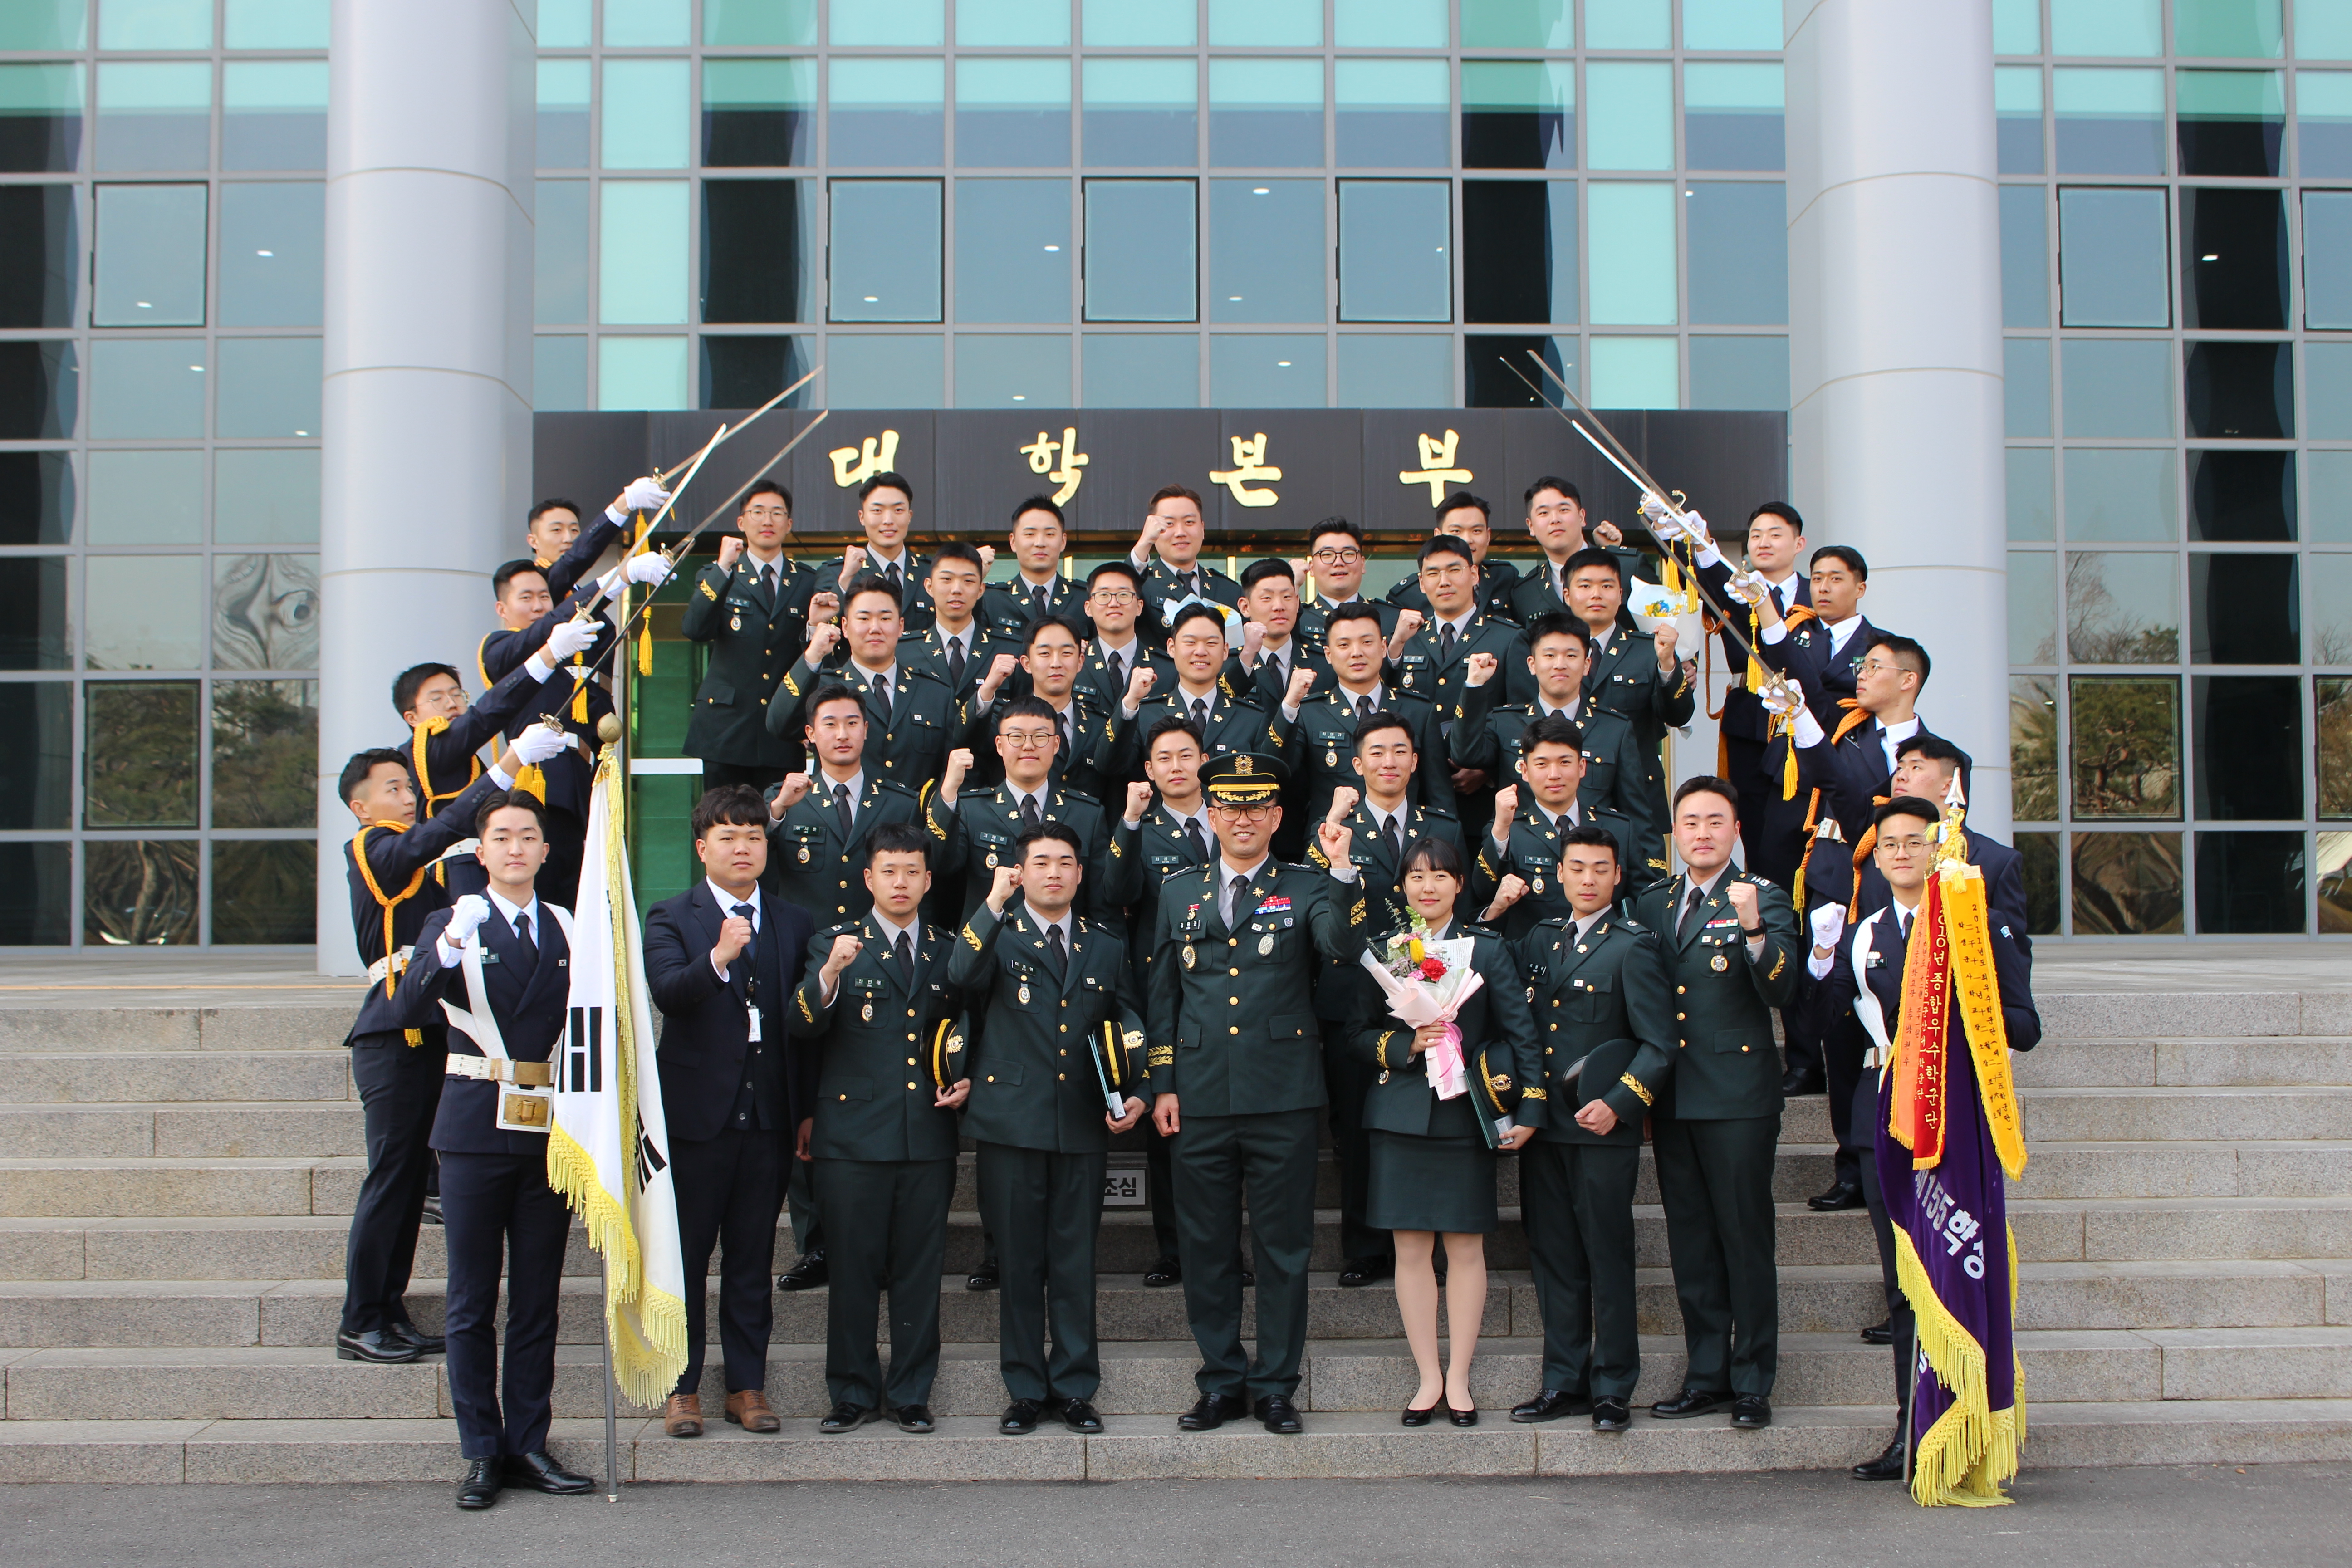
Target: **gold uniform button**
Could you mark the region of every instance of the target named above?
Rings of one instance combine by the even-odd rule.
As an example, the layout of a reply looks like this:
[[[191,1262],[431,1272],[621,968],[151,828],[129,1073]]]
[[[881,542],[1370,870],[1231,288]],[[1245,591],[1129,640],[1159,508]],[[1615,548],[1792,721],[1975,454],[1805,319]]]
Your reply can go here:
[[[1676,991],[1678,994],[1685,994],[1687,986],[1677,984]]]
[[[915,1041],[918,1037],[916,1033],[910,1031],[906,1037],[911,1042]]]
[[[1067,1033],[1067,1026],[1065,1023],[1064,1025],[1059,1026],[1059,1032]]]
[[[1677,1021],[1684,1021],[1687,1018],[1685,1013],[1677,1012]]]
[[[845,1102],[847,1097],[845,1093],[837,1097],[841,1102]]]
[[[916,1058],[907,1058],[907,1065],[917,1065]]]
[[[1233,976],[1237,977],[1239,972],[1237,968],[1229,968],[1229,976]]]
[[[1229,1034],[1237,1036],[1239,1032],[1238,1026],[1229,1026]]]
[[[1237,1005],[1239,999],[1237,995],[1229,997],[1229,1005]]]
[[[1066,1081],[1066,1075],[1063,1074],[1057,1074],[1057,1081]]]
[[[907,1086],[908,1090],[914,1090],[917,1087],[916,1083],[909,1081]]]

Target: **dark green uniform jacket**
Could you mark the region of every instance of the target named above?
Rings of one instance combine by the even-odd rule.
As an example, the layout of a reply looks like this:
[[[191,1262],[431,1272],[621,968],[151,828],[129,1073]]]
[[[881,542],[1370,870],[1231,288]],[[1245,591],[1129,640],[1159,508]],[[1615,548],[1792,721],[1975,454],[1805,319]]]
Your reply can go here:
[[[1542,921],[1567,917],[1570,910],[1558,882],[1564,833],[1572,826],[1563,818],[1549,821],[1524,784],[1512,822],[1506,853],[1498,853],[1491,828],[1479,834],[1464,906],[1472,915],[1483,911],[1492,900],[1505,875],[1518,875],[1529,889],[1501,918],[1499,924],[1509,938],[1518,941]],[[1618,895],[1622,900],[1651,880],[1654,872],[1636,858],[1643,844],[1636,824],[1625,817],[1587,807],[1580,799],[1578,821],[1605,826],[1617,840],[1620,863],[1624,872]]]
[[[1511,948],[1500,938],[1475,928],[1454,926],[1450,934],[1469,937],[1474,944],[1473,964],[1482,979],[1481,988],[1463,1004],[1456,1016],[1469,1074],[1484,1078],[1499,1096],[1520,1093],[1512,1119],[1517,1126],[1543,1127],[1548,1115],[1535,1024]],[[1367,1093],[1362,1114],[1364,1127],[1419,1136],[1432,1135],[1431,1121],[1439,1102],[1427,1073],[1428,1054],[1412,1052],[1413,1028],[1391,1015],[1375,982],[1367,974],[1365,991],[1372,1001],[1350,1036],[1356,1050],[1374,1062],[1380,1075]],[[1375,952],[1384,951],[1385,937],[1370,944]],[[1474,1109],[1484,1103],[1473,1087]]]
[[[933,858],[935,875],[964,877],[965,906],[958,914],[969,919],[991,891],[994,868],[1015,858],[1013,840],[1024,826],[1016,794],[1009,784],[1001,784],[992,791],[960,790],[953,808],[936,808],[950,827],[942,851]],[[1044,793],[1040,820],[1070,826],[1081,841],[1083,877],[1075,907],[1082,913],[1107,913],[1115,907],[1107,893],[1122,880],[1112,863],[1136,854],[1136,835],[1120,821],[1114,830],[1109,815],[1094,799],[1049,785]]]
[[[1450,727],[1459,716],[1466,658],[1475,652],[1489,653],[1507,668],[1507,656],[1517,634],[1510,624],[1474,611],[1456,637],[1449,656],[1444,650],[1441,624],[1433,619],[1406,642],[1392,662],[1397,685],[1404,691],[1434,702],[1442,727]]]
[[[821,579],[818,572],[780,557],[777,590],[771,595],[758,587],[758,564],[746,552],[730,573],[713,563],[698,574],[680,618],[680,635],[708,647],[706,674],[695,696],[683,748],[684,754],[737,765],[793,766],[803,754],[799,725],[785,732],[773,731],[765,720],[783,675],[800,657],[806,640],[808,606]]]
[[[1663,948],[1654,932],[1605,910],[1584,936],[1578,936],[1573,917],[1541,921],[1514,947],[1542,1044],[1540,1087],[1551,1108],[1538,1138],[1550,1142],[1618,1144],[1639,1148],[1645,1119],[1675,1071],[1676,1050],[1671,989]],[[1619,1120],[1609,1134],[1595,1134],[1576,1123],[1575,1115],[1594,1100],[1604,1100]]]
[[[937,1107],[929,1056],[934,1025],[954,1018],[962,1006],[958,993],[948,984],[946,938],[930,921],[923,922],[915,948],[914,982],[910,989],[870,914],[866,919],[822,929],[811,942],[803,981],[794,994],[791,1028],[794,1036],[813,1042],[820,1053],[811,1152],[817,1158],[894,1162],[953,1159],[959,1146],[956,1111]],[[837,934],[856,934],[866,945],[841,975],[833,1003],[824,1001],[822,970]]]
[[[1361,718],[1355,699],[1326,679],[1302,704],[1293,731],[1293,751],[1283,759],[1292,769],[1292,784],[1303,787],[1295,798],[1308,825],[1323,819],[1337,787],[1349,787],[1362,792],[1364,785],[1354,767],[1354,735]],[[1434,705],[1425,698],[1383,685],[1374,711],[1388,711],[1404,721],[1412,734],[1419,763],[1412,787],[1417,801],[1454,812],[1455,800],[1446,743]]]
[[[1353,834],[1349,856],[1358,871],[1357,894],[1366,901],[1368,925],[1391,931],[1408,922],[1406,906],[1401,890],[1402,854],[1389,846],[1368,804],[1360,800],[1346,820]],[[1350,957],[1344,962],[1329,961],[1321,965],[1317,980],[1316,1010],[1319,1017],[1339,1022],[1354,1016],[1361,1006],[1359,991],[1377,994],[1376,984]],[[1467,858],[1460,827],[1451,812],[1423,805],[1409,805],[1402,815],[1401,849],[1408,852],[1416,839],[1431,836],[1445,840]],[[1319,845],[1308,848],[1307,863],[1317,870],[1328,870]]]
[[[1578,792],[1580,803],[1637,821],[1644,820],[1643,772],[1630,724],[1622,717],[1580,701],[1575,721],[1581,733],[1585,773]],[[1461,715],[1449,737],[1452,765],[1485,770],[1502,785],[1517,782],[1525,730],[1541,711],[1537,704],[1494,705],[1504,683],[1493,679],[1481,685],[1464,689]]]
[[[950,750],[966,743],[962,714],[942,679],[919,667],[898,664],[893,673],[889,711],[887,718],[879,712],[866,673],[849,662],[820,671],[812,668],[803,655],[785,672],[781,689],[768,707],[767,726],[774,734],[798,736],[803,731],[806,700],[822,685],[837,679],[863,697],[867,717],[865,764],[868,772],[901,780],[917,788],[941,773]]]
[[[919,820],[925,809],[915,789],[894,779],[880,779],[868,771],[846,835],[842,831],[831,781],[819,770],[808,794],[769,826],[769,871],[762,883],[786,901],[801,906],[820,924],[859,920],[871,906],[872,897],[864,881],[866,840],[874,828],[887,824]]]
[[[1215,879],[1224,874],[1221,855],[1204,868],[1170,879],[1162,887],[1148,991],[1149,1076],[1154,1093],[1178,1093],[1186,1116],[1227,1116],[1316,1108],[1326,1102],[1321,1037],[1311,994],[1318,960],[1355,963],[1368,919],[1361,889],[1339,883],[1325,873],[1267,858],[1252,875],[1230,928],[1220,913]]]
[[[1121,1097],[1149,1100],[1139,1078],[1140,1052],[1130,1065],[1126,1057],[1124,1036],[1141,1029],[1135,986],[1121,937],[1110,927],[1073,915],[1064,974],[1054,974],[1042,930],[1016,899],[1001,920],[982,905],[966,920],[948,966],[949,979],[986,1016],[967,1052],[971,1094],[965,1112],[965,1132],[977,1141],[1065,1153],[1102,1153],[1108,1148],[1108,1107],[1096,1065],[1107,1024],[1121,1043],[1103,1062]]]
[[[1636,921],[1661,933],[1673,971],[1677,1059],[1662,1110],[1686,1121],[1778,1116],[1784,1103],[1780,1086],[1784,1069],[1773,1037],[1771,1010],[1790,1005],[1797,994],[1806,952],[1787,891],[1733,865],[1726,868],[1685,931],[1674,935],[1687,883],[1684,873],[1640,896],[1633,908]],[[1724,891],[1735,878],[1758,888],[1758,916],[1766,931],[1759,955],[1750,959],[1738,917]]]

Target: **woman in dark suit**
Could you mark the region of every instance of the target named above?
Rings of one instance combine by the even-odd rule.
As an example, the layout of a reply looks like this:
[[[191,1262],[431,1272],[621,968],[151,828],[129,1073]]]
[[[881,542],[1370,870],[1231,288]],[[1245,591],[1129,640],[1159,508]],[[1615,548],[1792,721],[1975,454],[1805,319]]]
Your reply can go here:
[[[1465,884],[1460,853],[1449,841],[1423,837],[1408,847],[1402,866],[1400,892],[1429,929],[1428,941],[1469,937],[1481,987],[1462,1005],[1455,1021],[1466,1059],[1468,1091],[1440,1100],[1428,1075],[1426,1053],[1444,1038],[1444,1024],[1414,1028],[1393,1017],[1372,978],[1364,975],[1354,1043],[1380,1069],[1362,1114],[1370,1142],[1367,1224],[1394,1233],[1398,1307],[1420,1376],[1420,1389],[1402,1417],[1408,1427],[1429,1425],[1441,1396],[1456,1427],[1476,1424],[1469,1377],[1486,1299],[1485,1237],[1496,1227],[1496,1152],[1518,1149],[1543,1119],[1543,1099],[1515,1099],[1520,1086],[1541,1083],[1539,1047],[1523,983],[1502,939],[1456,923],[1454,910]],[[1445,1240],[1450,1361],[1442,1374],[1437,1347],[1438,1280],[1433,1268],[1433,1243],[1441,1233]],[[1370,945],[1376,956],[1388,951],[1384,937]]]

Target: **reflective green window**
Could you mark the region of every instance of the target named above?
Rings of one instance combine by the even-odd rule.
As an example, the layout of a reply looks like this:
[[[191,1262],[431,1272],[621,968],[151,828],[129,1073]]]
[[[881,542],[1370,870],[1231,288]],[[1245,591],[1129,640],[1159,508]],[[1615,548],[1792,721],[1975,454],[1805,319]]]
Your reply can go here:
[[[96,166],[102,171],[202,170],[210,166],[212,68],[205,62],[107,62],[99,66]]]
[[[213,0],[108,0],[100,9],[99,47],[109,50],[191,50],[209,48],[212,43]]]
[[[325,167],[329,68],[326,61],[229,61],[223,67],[222,168],[236,170],[312,170]]]
[[[89,682],[89,686],[85,777],[85,827],[193,827],[196,826],[197,774],[197,684],[193,681]]]
[[[1343,180],[1339,183],[1339,318],[1344,321],[1447,321],[1452,319],[1451,190],[1445,182]]]
[[[2014,541],[2048,541],[2055,538],[2055,456],[2050,448],[2011,447],[2005,454],[2005,510],[2008,539]]]
[[[803,180],[708,180],[703,183],[702,317],[706,322],[782,322],[816,320],[815,279],[821,261],[815,237],[814,182]]]
[[[100,439],[197,438],[205,435],[205,347],[201,339],[158,340],[101,339],[91,342],[90,433]]]
[[[1680,405],[1676,343],[1673,338],[1597,336],[1591,340],[1591,400],[1596,407],[1672,408]]]
[[[93,326],[184,326],[204,324],[205,318],[205,258],[209,192],[204,184],[102,184],[96,186]]]
[[[318,557],[281,552],[214,556],[212,668],[226,670],[296,670],[318,668]]]
[[[816,61],[803,58],[766,59],[712,58],[703,63],[703,163],[711,166],[786,166],[810,163],[814,158],[816,100]]]
[[[1071,406],[1071,345],[1069,336],[1025,334],[958,334],[955,343],[955,403],[958,407],[1055,408]]]
[[[1035,180],[959,180],[956,188],[956,314],[963,322],[1065,323],[1071,320],[1071,188],[1066,179]]]
[[[1269,334],[1213,334],[1210,341],[1210,401],[1213,406],[1230,408],[1320,407],[1326,405],[1325,339],[1319,332],[1312,335]]]
[[[942,315],[942,220],[940,183],[924,180],[834,181],[831,189],[831,268],[829,306],[831,319],[839,321],[937,321]]]
[[[1198,252],[1195,184],[1193,181],[1094,179],[1085,182],[1085,312],[1088,321],[1188,321],[1199,319],[1195,283]]]
[[[1209,0],[1209,40],[1212,47],[1319,47],[1323,43],[1323,0]]]
[[[1785,167],[1783,68],[1778,63],[1692,61],[1685,67],[1685,165],[1694,170],[1780,170]]]
[[[945,42],[943,0],[830,0],[830,41],[835,46],[937,46]]]
[[[714,47],[803,47],[816,44],[818,0],[703,0],[704,42]],[[550,0],[540,0],[543,31]],[[961,9],[971,11],[976,6],[969,3]]]
[[[830,61],[829,159],[834,166],[923,166],[941,163],[944,145],[944,62],[939,58],[836,59]]]
[[[1465,60],[1462,65],[1462,156],[1465,168],[1571,169],[1578,166],[1573,62],[1566,60]]]
[[[2042,185],[2002,185],[1999,187],[2003,325],[2011,327],[2045,327],[2049,324],[2048,245],[2048,197]]]
[[[2008,659],[2012,666],[2057,664],[2058,594],[2056,552],[2047,551],[2009,552],[2007,558]]]
[[[1336,160],[1341,167],[1445,168],[1452,159],[1449,126],[1451,105],[1447,68],[1443,60],[1381,59],[1341,59],[1335,65]]]
[[[203,557],[196,554],[91,556],[85,564],[87,605],[84,655],[87,668],[93,670],[189,669],[201,668],[203,622],[205,605]],[[127,817],[100,825],[133,826],[173,824]]]
[[[2183,930],[2184,892],[2180,833],[2076,833],[2071,837],[2072,930],[2076,936],[2127,936],[2142,934],[2179,934]]]
[[[1779,51],[1783,46],[1783,16],[1778,0],[1682,0],[1683,47],[1691,50]]]
[[[230,49],[324,49],[330,45],[330,0],[226,0],[224,43]]]
[[[687,319],[688,298],[688,184],[682,181],[605,181],[601,187],[599,320],[605,324],[682,324]]]
[[[592,0],[538,0],[536,40],[541,48],[585,48],[590,45]],[[709,0],[712,5],[724,5],[728,0]]]
[[[606,336],[598,340],[597,406],[605,409],[639,410],[682,409],[689,406],[691,395],[688,339],[682,336]]]
[[[2189,537],[2195,540],[2222,542],[2293,542],[2299,532],[2292,453],[2283,450],[2193,450],[2188,454]]]
[[[1587,64],[1585,82],[1588,166],[1596,170],[1663,170],[1674,167],[1673,67],[1663,62],[1595,61]]]
[[[591,320],[588,305],[588,263],[591,248],[588,182],[581,180],[543,180],[537,182],[534,220],[534,320],[541,323],[577,323]]]
[[[2289,256],[2285,204],[2279,190],[2184,187],[2181,192],[2183,325],[2194,328],[2283,331],[2288,324]]]
[[[1326,189],[1321,180],[1221,179],[1208,182],[1210,210],[1209,317],[1219,322],[1319,322],[1326,317],[1328,244],[1325,213]]]
[[[2076,676],[2069,679],[2069,748],[2073,785],[2072,815],[2076,818],[2179,819],[2179,693],[2178,678]]]
[[[1165,4],[1165,0],[1082,0],[1083,41],[1089,47],[1193,47],[1196,43],[1197,16],[1192,5]]]
[[[1066,0],[960,0],[956,7],[957,43],[964,47],[1065,47],[1070,44],[1070,8]]]
[[[2155,340],[2069,340],[2063,346],[2063,411],[2066,435],[2075,437],[2166,437],[2174,434],[2171,357],[2168,342]]]
[[[1720,336],[1692,334],[1688,347],[1688,407],[1697,409],[1786,410],[1790,403],[1789,339],[1777,335]]]
[[[1319,59],[1265,58],[1213,58],[1210,63],[1210,162],[1218,166],[1319,167],[1324,163],[1323,109],[1325,100],[1323,66]]]
[[[1127,59],[1089,58],[1084,61],[1082,127],[1085,162],[1094,167],[1191,167],[1198,162],[1198,68],[1193,59]]]
[[[2352,330],[2352,192],[2303,192],[2305,326],[2313,330]]]
[[[2176,93],[2181,173],[2185,174],[2274,176],[2281,173],[2281,154],[2284,128],[2284,72],[2184,70],[2177,72]]]
[[[2174,52],[2180,56],[2282,58],[2285,48],[2281,0],[2173,0]]]
[[[1200,401],[1199,338],[1191,334],[1088,333],[1081,339],[1084,403],[1087,407],[1194,407]]]
[[[1571,46],[1567,1],[1488,0],[1465,0],[1465,42],[1499,47],[1566,48]],[[1591,49],[1664,49],[1671,46],[1671,10],[1669,0],[1585,0],[1585,45]],[[1469,35],[1469,17],[1474,9],[1492,16],[1496,24],[1516,12],[1517,27],[1496,28],[1501,37],[1474,39]]]
[[[53,51],[79,50],[87,46],[88,0],[16,0],[16,4],[0,9],[0,51]]]
[[[2041,53],[2042,42],[2041,0],[1993,0],[1994,50],[2000,55],[2028,55]]]
[[[1572,181],[1481,180],[1464,181],[1464,320],[1475,323],[1573,322],[1579,320],[1579,248],[1577,239],[1577,186]]]
[[[1597,238],[1588,252],[1591,321],[1606,324],[1674,324],[1677,319],[1675,268],[1667,262],[1677,254],[1675,228],[1678,187],[1670,184],[1594,183],[1587,187],[1588,234]]]
[[[959,165],[975,167],[1066,166],[1071,161],[1071,64],[1066,58],[1034,58],[977,57],[960,59],[957,73],[956,155]]]
[[[222,339],[216,342],[215,434],[224,437],[316,437],[320,436],[323,345],[319,338]]]
[[[323,257],[324,185],[311,181],[226,182],[221,186],[219,311],[222,324],[229,326],[320,326],[323,321]]]
[[[2053,100],[2055,115],[2056,170],[2062,174],[2160,174],[2166,172],[2164,140],[2165,115],[2163,74],[2158,70],[2061,67],[2053,72]]]
[[[2005,434],[2011,437],[2049,437],[2052,432],[2051,361],[2048,339],[2006,339],[2003,343],[2004,362]]]
[[[2039,66],[1996,67],[1994,73],[1998,169],[2000,174],[2041,174],[2044,171],[2042,71]]]
[[[71,805],[73,688],[68,681],[0,682],[0,724],[12,738],[12,744],[0,751],[0,828],[14,830],[61,829],[70,826]]]
[[[1446,407],[1455,402],[1452,342],[1448,337],[1427,334],[1381,334],[1343,333],[1337,340],[1337,407]]]
[[[604,0],[604,43],[609,47],[682,47],[691,42],[690,0]]]
[[[1334,0],[1335,41],[1339,47],[1445,49],[1450,42],[1449,7],[1444,0]]]
[[[2163,52],[2159,0],[2050,0],[2051,52],[2063,56],[2158,56]]]
[[[2067,555],[2066,580],[2068,658],[2077,665],[2121,665],[2176,662],[2179,658],[2179,559],[2169,552],[2073,552]]]
[[[209,845],[211,867],[210,941],[216,945],[310,945],[316,941],[316,897],[305,900],[301,894],[315,889],[317,872],[315,847],[297,840],[221,840]]]
[[[854,408],[938,407],[944,397],[944,342],[939,334],[835,335],[828,339],[826,376],[832,406]]]
[[[584,168],[589,163],[590,63],[584,59],[542,58],[537,62],[537,164],[548,168]]]
[[[688,62],[683,59],[607,58],[603,67],[602,163],[607,169],[671,169],[686,167],[690,161],[688,86]]]
[[[320,454],[314,448],[220,448],[214,453],[215,491],[213,536],[217,544],[314,543],[319,539],[320,507]]]
[[[2059,819],[2058,731],[2055,677],[2047,676],[2013,676],[2011,679],[2011,750],[2013,816],[2019,821],[2053,821]]]
[[[2168,197],[2161,189],[2111,187],[2062,187],[2058,193],[2060,233],[2059,271],[2062,324],[2070,327],[2166,327],[2171,323]]]
[[[93,452],[87,458],[89,484],[86,538],[92,545],[201,544],[205,537],[205,454],[198,449],[157,451],[117,450]]]
[[[1694,181],[1686,183],[1683,205],[1686,226],[1685,284],[1691,321],[1696,324],[1773,325],[1788,321],[1787,228],[1785,187],[1779,183]]]
[[[0,64],[0,172],[71,172],[79,166],[84,105],[84,68],[79,64]]]
[[[2178,503],[2173,453],[2157,449],[2072,447],[2065,451],[2063,460],[2067,496],[2065,516],[2067,537],[2072,542],[2169,542],[2179,539]]]
[[[200,842],[187,839],[173,841],[119,841],[89,843],[84,847],[83,942],[89,946],[145,946],[189,944],[199,940],[198,907]]]

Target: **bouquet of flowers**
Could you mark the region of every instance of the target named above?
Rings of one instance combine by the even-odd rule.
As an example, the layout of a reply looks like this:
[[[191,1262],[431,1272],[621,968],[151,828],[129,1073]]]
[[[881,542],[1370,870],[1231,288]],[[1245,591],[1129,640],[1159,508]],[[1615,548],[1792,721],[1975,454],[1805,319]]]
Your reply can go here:
[[[1442,1022],[1445,1026],[1443,1040],[1427,1051],[1426,1071],[1439,1100],[1454,1100],[1467,1091],[1467,1075],[1460,1032],[1454,1022],[1462,1005],[1482,986],[1482,978],[1472,966],[1474,942],[1467,937],[1432,942],[1427,924],[1415,913],[1408,928],[1387,940],[1381,952],[1368,947],[1360,961],[1381,986],[1394,1016],[1415,1028]]]

